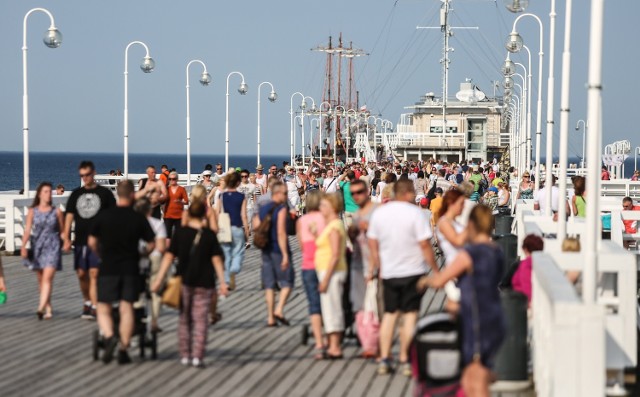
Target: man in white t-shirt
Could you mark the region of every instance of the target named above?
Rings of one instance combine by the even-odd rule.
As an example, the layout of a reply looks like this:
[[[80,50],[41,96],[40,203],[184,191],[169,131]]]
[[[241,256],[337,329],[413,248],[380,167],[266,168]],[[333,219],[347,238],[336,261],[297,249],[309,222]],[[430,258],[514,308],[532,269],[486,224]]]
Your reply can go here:
[[[539,189],[534,195],[534,210],[539,210],[542,215],[546,214],[547,202],[547,196],[549,189],[545,181],[545,187]],[[559,196],[559,190],[557,186],[555,186],[556,180],[555,175],[552,175],[552,181],[550,189],[551,191],[551,211],[553,215],[558,211],[560,199]]]
[[[406,376],[411,376],[411,368],[408,362],[408,350],[416,323],[422,296],[416,288],[417,282],[421,276],[427,273],[429,264],[434,272],[438,271],[431,243],[432,232],[426,212],[415,205],[415,192],[411,180],[399,180],[394,185],[395,200],[379,207],[371,217],[367,234],[370,246],[372,267],[368,279],[374,278],[379,268],[383,286],[385,312],[380,329],[381,360],[378,369],[379,375],[390,373],[391,348],[396,323],[401,312],[403,316],[402,330],[400,332],[400,349],[399,360],[402,365],[402,371]]]
[[[328,169],[327,172],[327,176],[324,180],[323,184],[322,189],[325,193],[332,193],[336,192],[338,184],[338,178],[334,176],[334,172],[333,169]]]

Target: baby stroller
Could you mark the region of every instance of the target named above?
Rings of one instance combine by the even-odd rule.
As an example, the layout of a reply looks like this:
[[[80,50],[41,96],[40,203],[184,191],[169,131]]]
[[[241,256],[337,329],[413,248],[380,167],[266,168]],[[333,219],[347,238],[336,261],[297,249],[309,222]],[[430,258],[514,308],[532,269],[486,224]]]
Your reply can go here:
[[[152,349],[150,357],[154,361],[157,357],[157,333],[149,331],[148,323],[149,321],[147,309],[150,299],[149,270],[147,269],[142,271],[142,284],[141,291],[138,301],[133,303],[134,315],[134,331],[132,337],[132,346],[137,345],[141,359],[146,358],[146,348]],[[92,336],[93,356],[93,360],[98,361],[100,354],[100,350],[103,350],[105,346],[105,338],[101,334],[99,329],[95,329]],[[119,339],[119,330],[120,314],[117,302],[112,309],[112,315],[114,331],[114,336]]]
[[[459,395],[462,357],[461,351],[459,323],[449,313],[431,313],[420,319],[417,324],[413,342],[410,347],[410,354],[414,383],[413,395],[417,397],[454,397]]]

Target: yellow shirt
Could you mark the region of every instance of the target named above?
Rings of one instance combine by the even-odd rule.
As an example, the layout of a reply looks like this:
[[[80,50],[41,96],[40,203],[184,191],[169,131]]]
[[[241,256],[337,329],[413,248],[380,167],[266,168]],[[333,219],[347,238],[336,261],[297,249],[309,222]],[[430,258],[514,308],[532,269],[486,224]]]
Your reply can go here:
[[[431,201],[429,208],[433,215],[433,220],[432,224],[438,223],[437,222],[439,218],[439,213],[442,206],[443,201],[443,197],[437,197],[432,200]]]
[[[334,271],[347,271],[346,254],[346,234],[343,223],[340,219],[335,219],[325,226],[322,232],[316,239],[315,265],[316,271],[324,271],[328,270],[332,254],[329,237],[330,233],[335,230],[339,233],[340,239],[340,246],[339,259]]]

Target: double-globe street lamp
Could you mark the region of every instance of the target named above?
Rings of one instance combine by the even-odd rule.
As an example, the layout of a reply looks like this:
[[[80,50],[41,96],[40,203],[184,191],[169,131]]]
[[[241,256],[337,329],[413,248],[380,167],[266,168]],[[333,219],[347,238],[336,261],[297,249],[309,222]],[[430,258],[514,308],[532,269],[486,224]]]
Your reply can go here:
[[[260,94],[262,85],[267,84],[271,87],[271,91],[268,97],[268,100],[273,103],[277,100],[277,95],[275,91],[272,83],[266,81],[259,84],[258,88],[257,111],[257,163],[255,164],[260,164],[261,135],[261,123],[260,125],[261,117],[261,105],[260,107],[261,100],[261,96]]]
[[[245,78],[241,72],[234,71],[228,74],[226,82],[226,105],[225,128],[225,173],[229,168],[229,81],[231,76],[235,74],[239,75],[242,79],[238,91],[241,95],[245,95],[248,90],[248,86],[245,82]]]
[[[128,179],[128,132],[129,128],[128,117],[128,54],[129,48],[136,44],[145,47],[146,54],[140,65],[141,70],[145,73],[151,73],[155,67],[155,61],[149,56],[149,49],[146,44],[140,41],[132,41],[126,46],[125,53],[124,85],[124,177]]]
[[[200,60],[191,60],[191,61],[187,63],[186,70],[186,105],[187,109],[186,116],[186,132],[187,154],[187,185],[190,186],[191,184],[191,148],[190,119],[190,95],[189,74],[190,66],[194,63],[198,63],[202,65],[203,71],[200,77],[199,81],[203,86],[207,86],[213,81],[210,75],[207,71],[206,65]]]
[[[33,8],[26,13],[23,20],[23,44],[22,48],[23,62],[23,148],[23,193],[25,197],[29,197],[30,190],[29,185],[29,144],[28,133],[29,129],[28,106],[27,52],[27,22],[30,15],[36,12],[42,12],[48,15],[50,22],[50,26],[43,39],[44,44],[50,48],[56,48],[60,46],[62,42],[62,35],[55,26],[53,15],[47,9],[41,8]]]

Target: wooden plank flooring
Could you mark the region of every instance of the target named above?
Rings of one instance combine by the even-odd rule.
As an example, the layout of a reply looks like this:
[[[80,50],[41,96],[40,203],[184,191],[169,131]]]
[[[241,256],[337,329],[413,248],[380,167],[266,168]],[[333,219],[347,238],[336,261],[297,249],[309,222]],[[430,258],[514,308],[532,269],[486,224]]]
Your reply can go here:
[[[301,344],[302,327],[307,324],[307,306],[300,275],[296,268],[296,285],[284,313],[292,323],[291,327],[265,328],[266,318],[263,295],[260,285],[260,252],[253,248],[247,252],[242,273],[237,278],[237,290],[219,305],[224,320],[209,329],[206,361],[208,365],[204,370],[181,366],[178,361],[177,344],[177,311],[165,308],[159,323],[165,332],[159,334],[158,361],[139,360],[137,347],[130,350],[134,363],[127,366],[119,366],[114,362],[107,366],[92,360],[91,343],[96,323],[80,319],[81,299],[70,256],[64,255],[64,270],[56,275],[53,294],[54,320],[38,321],[35,315],[38,297],[36,276],[22,266],[19,257],[3,257],[9,300],[0,309],[0,356],[2,363],[0,374],[0,395],[5,396],[314,396],[411,396],[411,380],[401,375],[377,376],[375,362],[359,358],[360,350],[354,339],[345,339],[345,359],[340,361],[317,361],[313,359],[313,340],[306,347]],[[441,310],[444,294],[430,290],[424,296],[423,307],[429,311]],[[300,262],[298,249],[294,253],[296,266]]]

